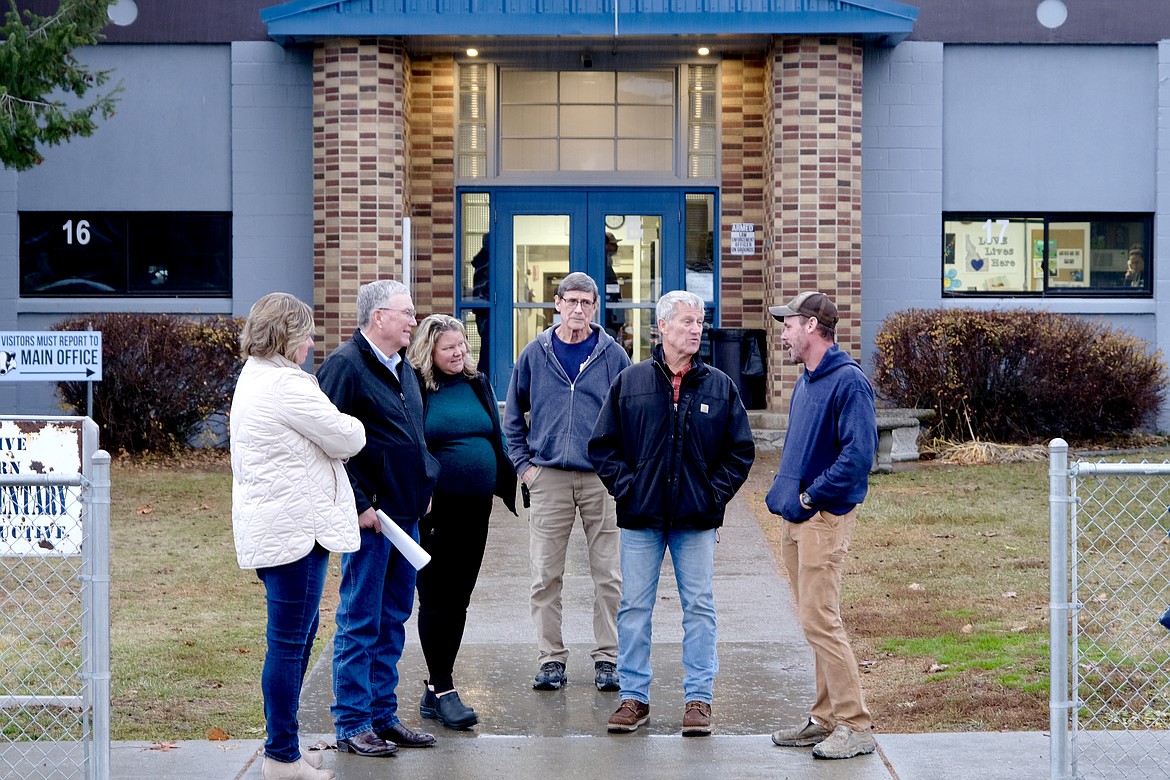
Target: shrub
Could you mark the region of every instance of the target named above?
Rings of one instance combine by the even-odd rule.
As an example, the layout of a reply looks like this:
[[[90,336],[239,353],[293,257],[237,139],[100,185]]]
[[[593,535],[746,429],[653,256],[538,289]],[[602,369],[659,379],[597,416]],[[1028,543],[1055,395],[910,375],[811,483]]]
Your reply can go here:
[[[901,406],[933,408],[938,413],[932,425],[937,436],[954,439],[976,438],[1005,443],[1033,443],[1057,436],[1079,440],[1129,433],[1153,424],[1167,389],[1166,367],[1160,352],[1150,354],[1144,341],[1104,324],[1066,315],[1024,309],[985,311],[966,309],[898,311],[885,320],[876,339],[875,378],[879,393]]]
[[[221,317],[213,317],[196,321],[177,316],[130,313],[109,313],[70,318],[55,325],[54,330],[85,330],[88,323],[102,333],[103,379],[94,384],[93,417],[102,429],[101,446],[111,452],[141,453],[147,451],[170,453],[185,447],[210,415],[227,409],[242,365],[239,356],[239,335],[244,320]],[[58,391],[64,403],[80,415],[86,412],[86,383],[77,382],[58,382]]]

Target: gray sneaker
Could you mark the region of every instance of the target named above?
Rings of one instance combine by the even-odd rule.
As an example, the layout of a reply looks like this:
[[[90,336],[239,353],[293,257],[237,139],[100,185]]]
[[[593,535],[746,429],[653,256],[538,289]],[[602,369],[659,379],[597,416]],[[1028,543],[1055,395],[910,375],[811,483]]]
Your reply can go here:
[[[533,687],[538,690],[559,690],[566,681],[565,668],[565,663],[550,661],[542,664],[540,669],[534,679]]]
[[[823,759],[845,759],[874,752],[876,748],[876,742],[872,734],[872,730],[855,731],[843,724],[837,726],[829,737],[820,742],[812,751],[814,758]]]
[[[595,664],[595,685],[598,690],[606,692],[620,691],[620,679],[614,662],[608,661],[597,661]]]
[[[817,745],[828,737],[832,733],[810,717],[805,724],[798,726],[777,730],[772,735],[772,740],[777,746],[806,747]]]

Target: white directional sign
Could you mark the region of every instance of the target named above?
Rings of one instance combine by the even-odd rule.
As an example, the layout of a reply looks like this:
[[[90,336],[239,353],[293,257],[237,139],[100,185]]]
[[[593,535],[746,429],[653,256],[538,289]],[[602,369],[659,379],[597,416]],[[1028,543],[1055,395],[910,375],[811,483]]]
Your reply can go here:
[[[102,377],[102,343],[100,331],[0,332],[0,381],[100,381]]]

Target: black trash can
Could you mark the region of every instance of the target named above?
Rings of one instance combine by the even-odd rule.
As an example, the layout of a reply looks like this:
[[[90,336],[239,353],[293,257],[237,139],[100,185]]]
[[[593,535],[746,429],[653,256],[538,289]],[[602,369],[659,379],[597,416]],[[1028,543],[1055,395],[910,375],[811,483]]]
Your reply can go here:
[[[716,328],[711,331],[713,365],[728,375],[737,386],[746,409],[762,409],[766,407],[766,331],[762,329]]]

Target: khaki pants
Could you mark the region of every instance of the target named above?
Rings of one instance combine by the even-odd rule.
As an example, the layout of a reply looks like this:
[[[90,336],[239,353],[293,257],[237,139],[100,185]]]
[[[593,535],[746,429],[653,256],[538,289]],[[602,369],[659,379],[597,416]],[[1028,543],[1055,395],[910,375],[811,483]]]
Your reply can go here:
[[[802,629],[814,652],[815,662],[816,700],[811,712],[814,718],[829,729],[843,723],[856,731],[871,729],[872,721],[863,699],[857,663],[840,616],[840,589],[842,572],[856,523],[856,509],[843,516],[837,516],[821,511],[803,523],[784,522],[781,546],[781,557],[788,574]]]
[[[591,654],[594,661],[616,661],[617,647],[616,615],[619,607],[621,587],[620,562],[620,541],[614,501],[595,473],[538,467],[529,487],[531,497],[530,526],[530,552],[533,574],[530,605],[537,635],[540,663],[555,661],[565,663],[568,655],[562,636],[562,591],[566,554],[570,536],[578,510],[586,538],[591,575],[595,586],[593,625],[596,645]]]

